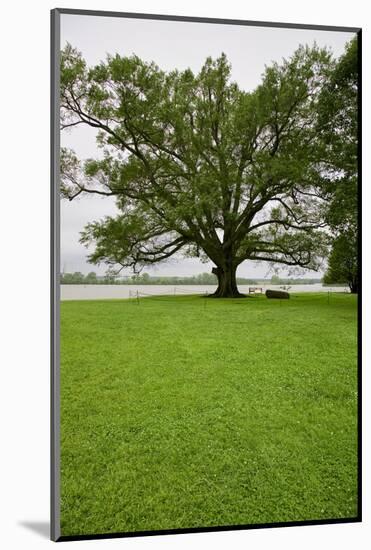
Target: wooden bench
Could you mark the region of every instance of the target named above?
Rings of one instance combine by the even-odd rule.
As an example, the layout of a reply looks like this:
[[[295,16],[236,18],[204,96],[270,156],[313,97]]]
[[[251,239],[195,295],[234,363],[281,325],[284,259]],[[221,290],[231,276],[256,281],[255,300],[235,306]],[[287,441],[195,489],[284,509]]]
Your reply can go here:
[[[263,288],[261,287],[249,287],[249,294],[254,294],[258,293],[262,294],[263,292]],[[260,292],[257,292],[258,291]]]

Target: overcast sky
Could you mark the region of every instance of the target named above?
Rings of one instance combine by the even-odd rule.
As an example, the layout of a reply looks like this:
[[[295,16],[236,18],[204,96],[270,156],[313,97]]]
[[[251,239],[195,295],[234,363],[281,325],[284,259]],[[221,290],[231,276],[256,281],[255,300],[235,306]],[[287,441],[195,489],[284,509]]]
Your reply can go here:
[[[147,61],[154,61],[164,70],[191,68],[194,72],[198,72],[207,56],[217,57],[224,52],[232,66],[232,77],[244,90],[252,90],[259,84],[265,66],[290,56],[300,44],[328,46],[337,57],[343,53],[345,44],[353,37],[352,33],[227,25],[102,17],[61,14],[61,48],[68,42],[81,51],[88,64],[93,65],[105,59],[107,54],[126,56],[135,54]],[[87,249],[79,243],[79,234],[87,223],[116,213],[114,199],[89,196],[71,202],[62,200],[61,205],[61,269],[66,272],[79,271],[86,273],[93,271],[104,275],[107,266],[94,266],[86,262]],[[61,146],[73,148],[81,159],[96,157],[101,154],[96,145],[94,129],[82,125],[61,133]],[[186,276],[211,270],[212,264],[203,264],[196,259],[186,259],[178,258],[144,270],[151,274]],[[263,277],[270,274],[268,264],[247,261],[239,266],[238,275],[248,277]],[[306,276],[320,276],[315,272],[306,271]]]

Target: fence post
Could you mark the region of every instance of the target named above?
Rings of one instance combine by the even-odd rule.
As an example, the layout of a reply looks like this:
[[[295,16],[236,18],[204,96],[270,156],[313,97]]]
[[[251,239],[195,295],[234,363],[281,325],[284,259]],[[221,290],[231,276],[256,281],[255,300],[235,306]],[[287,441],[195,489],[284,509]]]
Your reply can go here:
[[[139,293],[137,289],[136,293],[137,301],[137,305],[139,305]]]

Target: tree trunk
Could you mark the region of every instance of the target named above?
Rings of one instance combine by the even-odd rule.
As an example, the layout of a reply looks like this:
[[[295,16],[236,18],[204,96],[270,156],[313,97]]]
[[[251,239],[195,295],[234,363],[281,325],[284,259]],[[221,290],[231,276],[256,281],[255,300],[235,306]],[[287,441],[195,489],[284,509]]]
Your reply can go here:
[[[353,295],[354,294],[358,293],[358,281],[356,278],[349,283],[350,291]]]
[[[211,272],[216,275],[218,279],[218,286],[214,294],[210,295],[213,297],[222,298],[228,298],[243,297],[246,295],[239,293],[236,280],[236,268],[232,267],[224,269],[220,267],[214,267]]]

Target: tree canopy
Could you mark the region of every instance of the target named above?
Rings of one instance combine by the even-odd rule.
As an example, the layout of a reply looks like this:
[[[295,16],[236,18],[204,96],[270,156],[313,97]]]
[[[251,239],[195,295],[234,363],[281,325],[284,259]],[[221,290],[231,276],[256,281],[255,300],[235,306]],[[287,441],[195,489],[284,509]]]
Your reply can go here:
[[[321,93],[318,119],[323,141],[326,158],[326,173],[323,177],[323,186],[330,203],[327,215],[327,222],[333,230],[344,231],[357,225],[357,205],[358,133],[358,66],[357,39],[355,38],[347,44],[345,52],[339,59]]]
[[[319,122],[322,126],[328,166],[327,177],[324,178],[324,189],[328,202],[328,207],[325,219],[331,231],[333,238],[332,248],[329,258],[329,265],[324,281],[330,283],[347,283],[353,293],[358,291],[358,140],[358,70],[357,38],[347,44],[345,52],[340,58],[334,69],[328,82],[322,91],[319,112]]]
[[[88,223],[82,235],[82,243],[95,245],[88,259],[93,263],[103,262],[116,268],[130,267],[137,270],[179,254],[212,261],[218,280],[217,296],[237,296],[236,269],[245,260],[267,261],[279,264],[317,269],[322,258],[326,253],[328,236],[321,230],[325,226],[328,199],[323,177],[328,173],[328,159],[323,157],[329,146],[319,130],[321,107],[326,103],[323,90],[330,84],[336,63],[325,49],[300,46],[291,58],[266,68],[260,85],[252,92],[243,91],[231,78],[231,67],[224,53],[217,59],[207,58],[198,75],[189,70],[164,72],[154,63],[148,63],[137,57],[108,56],[106,61],[89,68],[79,52],[68,44],[61,55],[61,128],[87,125],[97,130],[97,143],[102,151],[101,158],[80,161],[72,150],[63,149],[61,155],[61,188],[63,196],[72,200],[79,195],[92,194],[115,197],[119,215]],[[333,173],[344,169],[331,164]]]
[[[348,285],[352,293],[358,293],[358,267],[357,256],[358,252],[356,236],[349,231],[345,234],[341,234],[334,239],[326,273],[323,279],[326,284],[335,284],[342,283]]]

